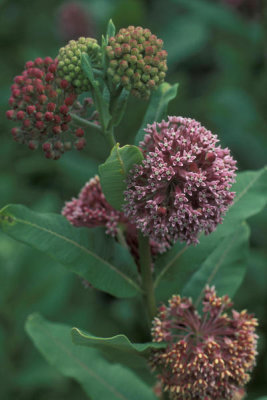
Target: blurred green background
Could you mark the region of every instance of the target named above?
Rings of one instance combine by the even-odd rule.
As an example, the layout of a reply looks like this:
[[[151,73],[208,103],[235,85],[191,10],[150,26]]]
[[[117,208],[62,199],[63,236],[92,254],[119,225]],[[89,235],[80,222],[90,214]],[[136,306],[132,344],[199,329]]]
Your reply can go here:
[[[1,0],[0,5],[1,72],[0,79],[1,94],[0,101],[1,110],[0,131],[1,138],[0,155],[0,207],[10,203],[23,203],[38,211],[60,212],[65,201],[76,195],[82,184],[97,172],[97,165],[108,155],[103,140],[94,133],[88,134],[88,147],[81,153],[66,154],[57,162],[46,160],[41,151],[33,152],[13,142],[10,132],[12,124],[5,119],[5,112],[8,107],[9,88],[15,75],[20,74],[26,61],[33,59],[38,56],[56,56],[59,48],[69,40],[84,35],[100,38],[109,18],[113,19],[117,28],[133,25],[143,25],[165,41],[165,47],[169,54],[167,80],[171,83],[180,82],[178,97],[170,104],[170,114],[195,118],[219,136],[223,145],[231,148],[240,170],[261,168],[267,161],[267,132],[266,128],[267,90],[266,28],[267,22],[267,2],[263,0],[160,0],[94,0],[65,2],[57,0]],[[86,399],[82,389],[74,382],[63,377],[44,361],[24,332],[24,321],[31,312],[40,311],[49,319],[78,326],[102,337],[122,332],[137,340],[146,340],[145,328],[139,321],[139,304],[116,300],[90,289],[85,289],[77,277],[68,273],[52,260],[0,234],[0,400]],[[258,364],[248,388],[250,400],[267,393],[267,269],[266,254],[267,216],[265,212],[250,220],[252,235],[247,277],[235,297],[236,307],[246,308],[260,319],[260,338]],[[130,98],[127,114],[117,131],[117,137],[121,144],[130,143],[140,125],[146,108],[146,102]]]

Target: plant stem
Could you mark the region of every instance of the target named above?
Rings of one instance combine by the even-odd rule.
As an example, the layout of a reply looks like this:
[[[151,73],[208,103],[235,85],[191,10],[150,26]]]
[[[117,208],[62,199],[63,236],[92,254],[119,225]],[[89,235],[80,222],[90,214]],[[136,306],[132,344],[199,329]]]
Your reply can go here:
[[[89,121],[73,113],[70,113],[72,119],[80,125],[83,125],[84,127],[96,129],[96,130],[101,131],[101,127],[100,126]]]
[[[109,144],[111,150],[116,144],[116,141],[114,135],[114,130],[113,125],[110,129],[105,132],[105,136]]]
[[[150,320],[151,318],[152,320],[156,313],[156,304],[155,297],[153,280],[151,266],[152,266],[151,251],[150,252],[149,238],[144,236],[139,230],[138,239],[139,248],[140,262],[141,274],[143,287],[144,291],[144,299]]]

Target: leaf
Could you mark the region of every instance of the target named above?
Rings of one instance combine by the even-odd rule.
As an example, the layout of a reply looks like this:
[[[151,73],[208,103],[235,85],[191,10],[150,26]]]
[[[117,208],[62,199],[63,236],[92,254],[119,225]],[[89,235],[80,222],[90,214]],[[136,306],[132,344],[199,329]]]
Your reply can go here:
[[[107,43],[109,39],[109,38],[115,36],[116,30],[115,26],[111,18],[108,23],[106,37]]]
[[[64,375],[68,377],[73,378],[81,384],[90,398],[95,399],[124,400],[134,400],[138,399],[149,400],[157,400],[152,390],[132,372],[126,368],[115,364],[111,364],[101,357],[100,353],[96,349],[88,348],[80,348],[72,343],[69,327],[64,325],[51,323],[46,320],[38,314],[32,314],[28,319],[26,323],[26,330],[29,335],[38,349],[47,361],[54,366]]]
[[[154,122],[159,122],[167,116],[167,110],[169,102],[175,98],[177,94],[178,87],[178,83],[173,85],[166,82],[164,82],[152,93],[146,113],[143,120],[142,125],[137,134],[135,138],[135,144],[138,145],[140,141],[142,141],[145,134],[144,129],[148,124],[152,124]]]
[[[126,189],[126,179],[129,172],[133,167],[133,166],[142,162],[143,158],[142,152],[139,149],[139,148],[133,145],[127,145],[120,148],[118,143],[116,144],[111,151],[110,155],[106,161],[99,166],[99,171],[101,186],[105,196],[107,200],[115,209],[120,210],[124,202],[124,192]]]
[[[65,217],[56,214],[40,213],[34,212],[23,206],[19,205],[10,205],[0,211],[0,228],[7,234],[17,240],[46,253],[69,269],[90,282],[96,288],[107,292],[115,296],[122,297],[131,297],[137,295],[141,290],[138,283],[138,276],[135,264],[127,250],[106,236],[103,229],[99,228],[93,229],[72,227]],[[102,247],[105,240],[105,248]]]
[[[246,223],[243,223],[230,235],[224,238],[218,246],[205,260],[197,271],[192,276],[187,283],[182,292],[182,294],[195,300],[198,298],[197,303],[198,303],[206,285],[215,285],[217,293],[220,295],[228,294],[232,298],[243,280],[247,266],[247,254],[249,234],[249,229]]]
[[[72,328],[72,339],[75,344],[84,346],[95,347],[103,351],[104,354],[109,355],[110,359],[114,361],[118,361],[118,359],[122,354],[125,359],[128,360],[133,357],[137,357],[143,361],[149,356],[150,352],[154,349],[165,348],[166,345],[161,343],[133,343],[124,335],[117,335],[113,337],[107,338],[103,338],[94,336],[82,331],[77,328]]]
[[[121,92],[118,97],[117,96],[111,104],[111,115],[112,113],[111,125],[115,127],[118,126],[124,114],[129,96],[130,92],[127,90],[123,88]]]
[[[266,204],[267,200],[267,189],[266,168],[256,171],[248,171],[237,174],[237,181],[232,190],[237,192],[234,201],[230,209],[227,213],[222,224],[211,234],[207,236],[203,234],[200,238],[200,243],[196,246],[188,246],[179,242],[175,243],[173,247],[168,252],[157,258],[155,265],[155,270],[156,274],[155,285],[157,298],[162,301],[167,299],[175,292],[180,292],[185,284],[196,270],[215,249],[221,242],[222,238],[230,234],[246,219],[256,214],[262,210]]]
[[[90,82],[93,87],[94,89],[96,85],[95,77],[94,79],[93,67],[92,67],[89,55],[85,53],[82,53],[81,56],[81,65],[84,72],[86,76]]]
[[[100,82],[95,79],[92,66],[89,55],[85,53],[81,53],[81,65],[83,70],[85,74],[89,80],[92,86],[92,93],[93,99],[95,103],[97,111],[99,112],[99,116],[101,124],[101,126],[105,132],[111,118],[109,111],[109,100],[108,102],[109,93],[107,93],[107,89],[103,81],[102,83],[103,89],[103,93],[101,93],[100,86]]]

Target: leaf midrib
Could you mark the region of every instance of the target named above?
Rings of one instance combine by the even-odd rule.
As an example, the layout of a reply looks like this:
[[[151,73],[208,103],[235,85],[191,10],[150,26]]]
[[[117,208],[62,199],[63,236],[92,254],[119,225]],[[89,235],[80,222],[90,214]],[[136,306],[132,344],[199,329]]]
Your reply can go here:
[[[103,263],[109,268],[111,269],[118,274],[139,292],[142,293],[142,291],[140,287],[130,278],[121,271],[107,261],[102,258],[95,253],[91,252],[90,250],[71,239],[68,238],[60,234],[49,229],[32,222],[18,218],[12,215],[12,217],[16,222],[31,226],[32,227],[48,233],[55,236],[64,241],[69,243],[78,248],[82,251],[97,259]]]

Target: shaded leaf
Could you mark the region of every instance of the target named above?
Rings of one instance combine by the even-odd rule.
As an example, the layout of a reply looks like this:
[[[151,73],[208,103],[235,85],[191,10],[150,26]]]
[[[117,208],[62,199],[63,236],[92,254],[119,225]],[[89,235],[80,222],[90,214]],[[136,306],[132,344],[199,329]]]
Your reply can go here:
[[[115,209],[120,210],[124,202],[124,192],[126,189],[126,179],[129,172],[133,167],[135,165],[141,163],[143,159],[143,155],[139,148],[135,146],[131,145],[127,145],[120,148],[118,144],[113,147],[110,155],[103,165],[102,163],[99,167],[99,171],[101,186],[107,200]]]
[[[96,349],[88,348],[80,348],[72,343],[69,327],[64,325],[51,323],[46,320],[38,314],[32,314],[28,319],[26,323],[26,330],[29,335],[38,349],[50,364],[54,365],[63,375],[73,378],[81,384],[88,395],[93,399],[126,400],[135,400],[138,398],[145,400],[157,400],[151,388],[147,386],[132,372],[126,368],[119,365],[111,364],[101,357],[100,353]]]
[[[203,293],[204,289],[206,285],[215,285],[217,293],[220,295],[228,294],[232,298],[243,280],[247,266],[247,256],[249,233],[249,229],[247,224],[243,223],[231,234],[224,238],[216,248],[205,260],[200,267],[191,277],[184,288],[182,294],[188,297],[191,297],[198,302],[200,297]]]
[[[138,283],[138,277],[135,264],[128,251],[106,236],[103,229],[99,228],[93,229],[72,227],[65,217],[56,214],[40,213],[34,212],[23,206],[19,205],[10,205],[0,211],[0,226],[3,231],[13,238],[44,252],[62,264],[68,269],[84,278],[97,288],[119,297],[130,297],[138,294],[141,290]],[[102,244],[105,240],[105,245],[104,250]]]
[[[152,93],[147,110],[142,123],[141,127],[138,132],[135,138],[135,144],[138,145],[143,138],[145,134],[144,129],[148,124],[152,124],[154,122],[159,122],[163,119],[167,117],[167,110],[169,102],[175,98],[177,94],[178,87],[178,83],[173,85],[166,82],[164,82],[154,91]]]
[[[109,38],[115,36],[116,30],[115,26],[112,20],[113,19],[110,19],[107,26],[107,30],[106,37],[108,43]]]

